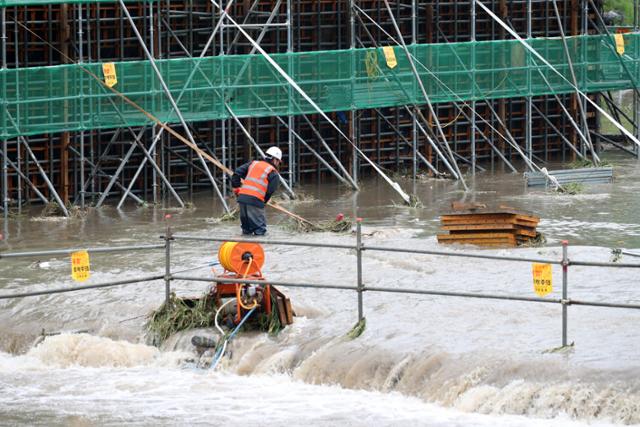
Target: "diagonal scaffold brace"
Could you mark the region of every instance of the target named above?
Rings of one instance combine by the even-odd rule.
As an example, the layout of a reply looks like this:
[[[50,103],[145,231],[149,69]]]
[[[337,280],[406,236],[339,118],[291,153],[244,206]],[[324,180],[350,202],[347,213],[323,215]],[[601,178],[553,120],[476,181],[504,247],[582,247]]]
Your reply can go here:
[[[410,204],[412,200],[407,193],[401,188],[399,184],[392,180],[381,170],[379,166],[367,157],[351,140],[327,115],[291,77],[288,73],[284,71],[248,33],[231,17],[227,16],[228,19],[256,49],[275,70],[305,99],[343,138],[351,144],[361,157],[369,163],[372,167],[401,197],[405,203]],[[222,11],[222,7],[214,0],[210,0],[215,7]]]

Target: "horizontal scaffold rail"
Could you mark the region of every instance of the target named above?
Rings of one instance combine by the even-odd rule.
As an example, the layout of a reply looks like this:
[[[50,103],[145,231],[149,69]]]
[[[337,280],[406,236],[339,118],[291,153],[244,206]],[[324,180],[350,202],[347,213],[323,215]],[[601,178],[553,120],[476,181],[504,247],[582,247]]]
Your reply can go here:
[[[21,6],[45,5],[62,4],[84,4],[107,3],[117,3],[117,0],[0,0],[0,8],[6,7]],[[123,1],[128,2],[140,2],[141,0],[125,0]],[[143,0],[142,1],[147,2],[157,2],[161,0]]]
[[[567,79],[562,78],[515,40],[433,44],[418,44],[409,46],[431,102],[437,103],[573,93],[568,62],[560,38],[537,38],[528,40],[532,47]],[[0,139],[52,132],[124,127],[151,124],[149,118],[106,88],[77,64],[0,70],[0,87],[3,101],[0,113]],[[185,58],[156,61],[165,81],[176,98],[185,89],[178,106],[187,122],[230,118],[230,110],[238,117],[260,117],[316,113],[315,108],[299,95],[291,91],[289,85],[261,55],[224,55],[197,59]],[[344,111],[417,104],[424,104],[425,100],[404,53],[397,46],[394,50],[397,66],[391,68],[382,49],[361,49],[275,54],[271,57],[285,69],[292,70],[291,76],[309,96],[326,112]],[[597,92],[633,88],[640,79],[640,33],[624,34],[625,53],[621,55],[614,50],[615,41],[606,35],[576,36],[567,39],[579,88],[582,92]],[[115,63],[117,82],[114,88],[160,120],[171,123],[179,121],[148,60]],[[102,63],[81,64],[97,76],[103,77]]]

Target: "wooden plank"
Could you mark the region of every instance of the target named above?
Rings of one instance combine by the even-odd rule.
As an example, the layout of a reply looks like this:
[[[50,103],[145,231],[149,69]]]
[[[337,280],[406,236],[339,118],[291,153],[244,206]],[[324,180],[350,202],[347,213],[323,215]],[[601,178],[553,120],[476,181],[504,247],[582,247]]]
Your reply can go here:
[[[522,229],[518,229],[516,233],[519,236],[536,237],[537,233],[535,230]]]
[[[515,224],[503,223],[487,223],[485,224],[481,224],[449,225],[441,226],[442,230],[455,231],[480,230],[514,230],[518,228]]]
[[[441,215],[441,222],[452,221],[472,221],[479,220],[483,221],[488,220],[500,220],[515,219],[517,215],[511,214],[468,214],[464,215]]]
[[[281,325],[287,325],[287,315],[286,317],[284,298],[280,296],[276,296],[276,302],[278,315]]]
[[[483,239],[493,239],[491,238],[500,239],[515,239],[514,234],[510,233],[489,232],[487,233],[473,233],[457,234],[437,235],[438,239],[449,240],[454,240],[463,238],[472,239],[476,238]]]
[[[286,312],[287,324],[289,325],[293,324],[293,312],[290,299],[289,298],[285,298],[285,306]]]

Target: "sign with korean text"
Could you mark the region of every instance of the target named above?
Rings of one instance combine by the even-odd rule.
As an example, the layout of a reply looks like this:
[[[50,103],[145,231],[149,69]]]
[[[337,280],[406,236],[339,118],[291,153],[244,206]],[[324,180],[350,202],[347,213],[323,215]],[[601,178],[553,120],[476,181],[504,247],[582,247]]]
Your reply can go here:
[[[115,63],[111,62],[109,63],[104,63],[102,66],[104,76],[104,80],[105,84],[109,87],[114,87],[117,83],[117,77]]]
[[[553,291],[552,276],[552,265],[550,264],[533,263],[532,266],[533,279],[534,291],[538,296],[543,297],[549,294]]]
[[[90,261],[88,252],[86,251],[79,251],[71,253],[72,275],[73,280],[79,282],[83,282],[89,279],[90,275]]]

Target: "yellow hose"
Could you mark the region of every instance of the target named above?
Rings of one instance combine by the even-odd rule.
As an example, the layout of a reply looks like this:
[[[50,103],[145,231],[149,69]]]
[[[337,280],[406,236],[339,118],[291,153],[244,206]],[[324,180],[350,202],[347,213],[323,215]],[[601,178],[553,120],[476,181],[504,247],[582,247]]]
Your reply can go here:
[[[226,242],[222,244],[219,250],[219,260],[223,267],[228,271],[233,271],[233,267],[231,261],[231,255],[234,249],[238,242]]]

